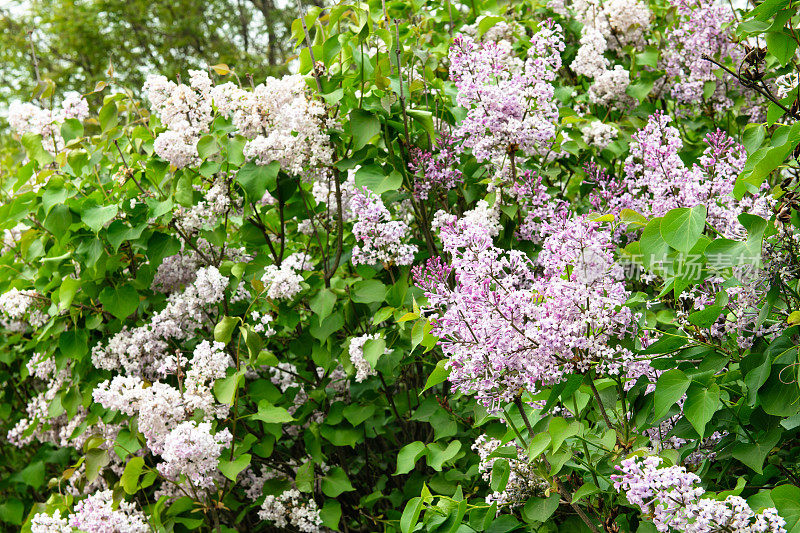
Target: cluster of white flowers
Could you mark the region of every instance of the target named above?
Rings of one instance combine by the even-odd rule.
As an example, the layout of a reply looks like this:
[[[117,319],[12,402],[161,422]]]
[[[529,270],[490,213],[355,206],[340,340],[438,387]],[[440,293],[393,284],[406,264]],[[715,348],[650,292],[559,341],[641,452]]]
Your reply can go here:
[[[190,208],[178,207],[174,214],[177,225],[185,234],[191,236],[208,226],[212,227],[217,224],[218,220],[234,208],[238,210],[241,206],[241,200],[237,198],[235,202],[232,200],[230,188],[227,179],[220,177],[215,180],[207,191],[203,192],[201,185],[195,188],[204,193],[204,199],[196,203]]]
[[[261,279],[268,298],[273,299],[291,299],[302,290],[303,277],[298,272],[313,269],[310,257],[305,254],[292,254],[283,260],[280,266],[274,265],[268,265]]]
[[[73,529],[70,525],[67,517],[61,517],[61,510],[57,510],[51,515],[44,513],[38,513],[31,518],[31,533],[72,533]]]
[[[322,531],[322,520],[316,503],[313,499],[303,500],[300,492],[295,489],[290,489],[278,496],[270,495],[266,496],[258,516],[263,520],[271,521],[278,527],[284,528],[289,525],[302,532],[313,533]]]
[[[179,290],[190,284],[195,280],[196,274],[200,264],[197,254],[193,251],[184,253],[180,253],[164,258],[157,268],[155,275],[151,284],[151,290],[168,294]]]
[[[38,328],[44,325],[50,318],[48,314],[42,311],[40,302],[37,299],[38,293],[33,290],[20,290],[13,288],[0,296],[0,313],[2,316],[0,323],[4,328],[16,332],[26,331],[27,325],[34,329]]]
[[[199,163],[196,145],[203,134],[208,132],[213,116],[213,112],[210,92],[212,83],[206,72],[197,70],[190,70],[190,85],[177,84],[160,75],[149,75],[143,88],[151,104],[152,110],[158,113],[167,130],[159,134],[154,143],[154,150],[158,156],[179,168]]]
[[[271,77],[251,91],[246,91],[229,82],[217,86],[209,91],[217,110],[224,116],[231,118],[239,133],[249,139],[244,148],[244,156],[262,166],[277,160],[286,171],[300,175],[307,166],[312,168],[329,165],[332,160],[333,152],[323,128],[328,125],[324,104],[310,96],[304,78],[300,75],[290,75],[279,79]]]
[[[499,506],[507,505],[512,507],[520,505],[526,501],[532,494],[543,493],[549,486],[546,480],[542,479],[535,471],[535,464],[532,464],[524,449],[515,443],[512,445],[516,447],[517,457],[507,459],[510,469],[508,480],[506,486],[503,491],[495,491],[486,498],[487,503],[495,503]],[[490,438],[484,434],[477,438],[472,448],[480,457],[478,469],[485,481],[490,481],[493,467],[497,457],[489,457],[503,445],[499,439]]]
[[[274,335],[275,331],[272,327],[271,324],[274,320],[273,316],[269,313],[261,313],[257,311],[252,311],[251,318],[255,323],[253,328],[256,333],[261,333],[265,336],[270,336]]]
[[[368,361],[364,358],[364,346],[367,341],[380,339],[379,334],[367,334],[351,339],[348,352],[352,363],[356,370],[356,374],[355,378],[356,382],[363,382],[367,377],[377,375],[376,371]],[[384,354],[388,354],[392,352],[388,348],[384,350]]]
[[[78,502],[75,506],[74,512],[69,518],[70,525],[87,533],[107,533],[111,532],[128,533],[149,533],[150,528],[144,515],[133,503],[121,500],[115,508],[112,490],[104,490],[91,495],[85,499]]]
[[[577,0],[573,5],[577,18],[583,25],[579,49],[571,65],[574,73],[595,79],[588,93],[591,102],[603,105],[625,105],[632,100],[625,92],[630,82],[629,72],[620,65],[615,65],[612,69],[610,62],[603,54],[607,51],[620,51],[624,46],[631,45],[640,48],[645,44],[644,33],[650,26],[651,13],[647,4],[638,0],[607,0],[601,3],[600,0]]]
[[[89,114],[88,102],[80,95],[74,94],[65,98],[60,109],[43,109],[31,103],[23,103],[17,102],[10,104],[8,112],[8,121],[11,128],[19,135],[32,134],[42,136],[42,145],[49,153],[54,154],[65,146],[61,136],[60,129],[61,124],[68,119],[84,120]]]
[[[182,476],[186,476],[194,486],[207,488],[213,485],[213,479],[212,475],[217,469],[218,460],[223,449],[231,445],[232,436],[227,428],[214,434],[211,433],[211,424],[207,422],[197,423],[193,421],[187,421],[180,424],[170,431],[165,440],[163,452],[160,454],[165,461],[157,466],[159,472],[167,478],[176,481]]]
[[[583,129],[583,139],[588,145],[593,146],[600,150],[605,149],[612,141],[616,139],[618,135],[618,131],[614,126],[598,121],[592,121]]]
[[[2,239],[0,243],[0,254],[6,253],[14,249],[21,238],[23,233],[27,230],[27,225],[20,223],[12,228],[3,230],[2,235]]]
[[[166,308],[154,315],[145,325],[131,329],[125,328],[110,339],[106,345],[98,344],[92,350],[92,361],[96,367],[109,370],[124,369],[127,374],[152,376],[157,374],[162,361],[168,354],[170,340],[188,340],[208,319],[206,313],[210,307],[222,300],[229,281],[214,266],[200,268],[196,273],[194,282],[182,291],[170,294]]]

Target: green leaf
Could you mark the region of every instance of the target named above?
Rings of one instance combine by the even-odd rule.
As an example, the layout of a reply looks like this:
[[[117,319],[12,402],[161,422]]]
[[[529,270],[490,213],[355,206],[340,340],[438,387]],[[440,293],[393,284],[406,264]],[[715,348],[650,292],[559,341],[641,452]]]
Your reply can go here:
[[[599,488],[590,482],[585,482],[573,495],[573,502],[576,502],[583,498],[583,497],[590,496],[599,492],[601,492]]]
[[[701,438],[704,436],[705,428],[718,408],[720,401],[720,388],[716,383],[712,383],[708,388],[704,388],[694,385],[690,386],[684,406],[684,414],[687,419],[695,429]]]
[[[7,500],[0,504],[0,521],[20,526],[23,522],[23,518],[25,505],[19,500],[10,496]]]
[[[127,494],[133,494],[138,490],[139,478],[142,472],[144,465],[144,458],[136,456],[132,458],[126,465],[123,473],[120,479],[123,488]]]
[[[443,359],[438,361],[434,369],[428,377],[422,392],[432,387],[441,383],[447,379],[450,374],[450,370],[445,367],[447,363],[447,359]]]
[[[356,108],[351,111],[349,117],[349,122],[350,132],[353,137],[353,147],[354,151],[362,148],[374,137],[380,133],[381,129],[380,120],[373,114],[365,110]]]
[[[51,232],[57,239],[61,239],[67,232],[72,222],[72,215],[68,205],[61,204],[53,207],[45,219],[43,224],[44,228]]]
[[[793,485],[785,484],[772,489],[770,493],[772,501],[779,514],[786,522],[785,528],[788,533],[798,533],[800,530],[800,488]]]
[[[261,400],[258,404],[258,410],[256,414],[252,415],[252,418],[267,423],[289,423],[295,420],[294,419],[285,408],[276,406],[266,400]]]
[[[355,283],[353,286],[352,300],[357,303],[372,303],[381,302],[384,300],[386,293],[386,286],[381,282],[377,280],[364,280]]]
[[[345,407],[342,413],[344,417],[348,422],[355,427],[362,423],[373,415],[376,409],[375,405],[370,403],[371,404],[352,404]]]
[[[676,369],[672,369],[665,372],[659,376],[655,389],[654,408],[654,419],[659,420],[664,417],[672,406],[676,404],[684,395],[690,384],[689,378],[680,370]]]
[[[460,440],[452,440],[446,448],[442,444],[436,443],[429,443],[427,446],[427,462],[429,466],[438,472],[442,470],[443,464],[456,457],[462,446]]]
[[[118,207],[115,205],[110,205],[108,206],[94,206],[84,211],[81,215],[81,219],[93,232],[97,233],[104,227],[106,223],[113,219],[118,214]]]
[[[780,62],[781,66],[785,66],[793,57],[797,48],[797,42],[790,36],[785,33],[781,27],[780,31],[771,31],[766,34],[766,42],[768,51]]]
[[[756,443],[746,442],[739,442],[733,448],[731,453],[733,457],[752,469],[758,474],[762,474],[764,461],[771,450],[773,449],[780,439],[782,430],[776,428],[761,436],[756,439]]]
[[[336,302],[336,295],[329,289],[323,288],[310,300],[309,305],[311,310],[317,317],[320,324],[321,324],[323,319],[327,318],[331,313]]]
[[[237,391],[243,379],[245,370],[243,369],[230,374],[224,378],[216,380],[213,387],[214,393],[217,399],[222,403],[232,405]]]
[[[395,170],[391,170],[387,175],[379,165],[364,165],[356,172],[355,181],[357,187],[366,187],[373,192],[377,194],[381,194],[388,191],[399,189],[402,184],[402,175]]]
[[[40,460],[33,462],[12,476],[12,480],[23,483],[36,490],[44,484],[45,472],[45,467],[43,462]]]
[[[220,147],[213,135],[205,135],[198,140],[197,147],[198,154],[202,159],[206,159],[220,152]]]
[[[84,131],[83,124],[78,120],[74,118],[70,118],[65,120],[60,129],[62,137],[66,143],[72,140],[83,136]]]
[[[565,439],[580,434],[581,424],[574,420],[571,424],[561,417],[555,417],[550,420],[548,432],[551,438],[551,448],[553,452],[558,451]]]
[[[422,498],[418,497],[414,497],[408,501],[405,507],[400,520],[400,525],[401,533],[408,533],[414,530],[422,510],[423,502]]]
[[[414,468],[417,461],[425,452],[426,448],[425,444],[419,441],[415,441],[404,446],[399,452],[397,458],[397,467],[394,475],[400,475],[408,473]]]
[[[671,210],[663,217],[660,227],[660,233],[665,242],[677,250],[682,252],[687,253],[692,249],[699,239],[705,227],[706,217],[706,209],[704,205],[699,205],[692,208],[679,208]]]
[[[102,132],[106,132],[117,125],[119,117],[116,103],[112,101],[105,104],[101,109],[99,115],[99,121],[101,126]]]
[[[124,320],[138,309],[139,301],[139,296],[136,290],[131,286],[126,284],[116,287],[107,287],[99,294],[99,299],[104,309],[120,320]]]
[[[539,522],[544,522],[548,521],[558,507],[560,499],[560,495],[555,493],[546,498],[541,498],[535,497],[528,500],[524,506],[522,515],[526,522],[530,523]]]
[[[225,316],[214,326],[214,341],[221,342],[227,344],[231,341],[233,331],[236,325],[239,323],[240,319],[235,317]]]
[[[342,512],[341,509],[341,505],[338,501],[328,498],[320,511],[320,515],[323,525],[324,526],[336,531],[339,531],[338,525],[341,519]]]
[[[306,461],[298,468],[295,477],[295,484],[300,492],[304,492],[309,493],[313,491],[314,487],[314,463],[311,461]]]
[[[85,456],[86,470],[86,479],[91,483],[99,476],[100,472],[110,461],[107,451],[99,448],[94,448],[87,451]]]
[[[81,284],[80,280],[70,277],[65,277],[61,283],[58,293],[58,309],[61,311],[66,311],[70,306]]]
[[[21,142],[27,153],[29,158],[38,162],[41,167],[52,162],[54,158],[50,153],[46,151],[42,145],[42,139],[41,135],[34,135],[30,133],[27,133],[22,136]]]
[[[274,189],[277,183],[277,176],[280,169],[280,165],[276,160],[266,165],[258,165],[253,162],[249,162],[239,169],[236,175],[236,181],[240,184],[247,195],[250,201],[255,203],[261,200],[268,189]]]
[[[519,521],[512,515],[504,514],[495,518],[489,526],[485,530],[486,533],[507,533],[514,530],[519,526]]]
[[[510,474],[510,465],[508,460],[504,458],[498,458],[493,463],[491,472],[490,485],[492,491],[497,492],[502,492],[505,490]]]
[[[327,475],[322,478],[321,485],[322,491],[326,496],[334,498],[345,492],[349,492],[355,490],[344,470],[340,467],[334,467],[329,471]]]
[[[551,437],[549,433],[543,433],[538,434],[530,440],[528,448],[528,455],[531,460],[536,459],[550,445]]]
[[[239,473],[249,466],[251,459],[251,455],[246,453],[231,461],[229,461],[223,458],[220,458],[219,463],[219,469],[227,479],[235,482]]]

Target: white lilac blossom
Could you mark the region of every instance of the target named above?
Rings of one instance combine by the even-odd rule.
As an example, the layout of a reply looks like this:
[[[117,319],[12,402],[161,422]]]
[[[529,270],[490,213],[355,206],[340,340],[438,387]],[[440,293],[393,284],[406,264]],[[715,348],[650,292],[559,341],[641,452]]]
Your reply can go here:
[[[467,110],[467,115],[458,126],[453,136],[463,140],[464,148],[471,148],[475,157],[480,161],[502,160],[509,152],[520,150],[527,154],[535,153],[537,148],[553,140],[556,135],[555,123],[558,117],[553,82],[561,65],[560,53],[564,48],[561,26],[550,21],[543,21],[538,32],[531,37],[531,45],[524,61],[514,56],[508,41],[478,43],[466,35],[460,34],[456,36],[449,52],[450,76],[458,90],[456,102]]]
[[[73,528],[69,524],[68,517],[61,517],[61,510],[57,510],[51,515],[44,513],[36,513],[31,520],[30,533],[73,533]]]
[[[376,371],[370,363],[364,358],[364,346],[367,341],[379,339],[381,337],[377,334],[367,334],[351,339],[348,351],[351,362],[356,370],[355,381],[360,383],[369,377],[377,375]],[[388,354],[392,352],[387,348],[383,353]]]
[[[15,102],[10,105],[8,111],[8,122],[12,130],[21,136],[26,134],[41,135],[42,139],[42,145],[49,153],[54,154],[65,147],[60,131],[61,126],[65,120],[74,119],[81,121],[88,117],[89,112],[88,103],[81,95],[72,95],[65,98],[60,109],[43,109],[31,103],[25,103]]]
[[[351,261],[355,265],[361,264],[370,265],[378,264],[391,265],[408,265],[412,263],[417,247],[403,242],[409,239],[410,228],[404,221],[392,220],[391,215],[379,196],[373,193],[365,187],[356,192],[351,200],[350,213],[355,220],[352,231],[358,243],[353,248]]]
[[[169,354],[169,340],[188,340],[208,319],[207,311],[222,300],[229,280],[221,275],[216,267],[202,267],[196,272],[194,281],[182,291],[171,294],[166,307],[155,314],[145,325],[130,329],[125,327],[105,344],[97,344],[92,350],[92,362],[96,367],[111,370],[122,368],[127,374],[152,376],[157,374],[163,359]]]
[[[500,507],[505,506],[515,507],[521,505],[531,496],[537,494],[543,494],[550,484],[536,473],[536,463],[532,462],[523,448],[514,442],[509,444],[515,446],[517,457],[507,459],[510,468],[508,480],[503,491],[494,491],[486,497],[486,502],[490,504],[495,503]],[[484,481],[490,481],[493,467],[497,457],[489,457],[504,444],[499,440],[491,438],[484,434],[478,437],[471,448],[479,455],[478,469]]]
[[[617,128],[609,124],[605,124],[600,121],[596,120],[589,123],[583,130],[583,139],[588,145],[593,146],[599,150],[603,150],[613,141],[617,138],[618,134]]]
[[[164,258],[157,268],[155,275],[151,284],[151,290],[168,294],[177,291],[192,283],[195,279],[200,263],[197,254],[193,251],[189,252],[183,252]]]
[[[333,153],[328,137],[324,130],[328,123],[324,106],[318,99],[312,98],[307,89],[305,80],[299,75],[290,75],[279,79],[270,77],[251,91],[242,90],[230,83],[219,85],[209,91],[217,110],[224,116],[230,117],[241,135],[249,139],[244,148],[244,156],[262,166],[276,160],[284,169],[291,173],[302,174],[305,168],[325,167],[331,164]]]
[[[301,284],[303,283],[304,279],[300,272],[313,268],[309,258],[303,254],[293,254],[283,260],[280,266],[273,264],[266,267],[265,272],[261,278],[267,297],[274,300],[285,299],[292,299],[303,289]]]
[[[535,393],[540,387],[559,383],[567,373],[592,371],[606,375],[618,375],[633,382],[638,376],[649,373],[649,364],[634,361],[632,352],[616,345],[616,339],[635,333],[635,317],[624,304],[629,295],[622,282],[624,272],[614,260],[610,234],[597,223],[580,218],[551,221],[536,265],[520,251],[499,249],[493,244],[491,227],[475,221],[439,216],[438,235],[451,259],[449,264],[437,258],[414,270],[415,279],[428,299],[432,333],[438,336],[451,373],[449,378],[458,391],[475,394],[477,399],[493,412],[524,389]]]
[[[180,424],[171,430],[166,437],[161,455],[164,461],[157,466],[159,472],[167,478],[177,481],[182,476],[186,476],[194,486],[207,488],[213,485],[213,479],[211,474],[217,470],[218,461],[223,449],[231,445],[232,436],[227,428],[212,434],[210,423],[189,421]]]
[[[258,516],[263,520],[273,522],[276,527],[284,528],[290,525],[302,532],[314,533],[322,531],[322,520],[316,502],[312,499],[303,499],[301,493],[295,489],[289,489],[278,496],[270,495],[266,496]]]
[[[575,73],[593,79],[588,95],[590,102],[606,106],[623,107],[633,102],[632,98],[625,93],[630,81],[628,71],[621,65],[612,65],[606,55],[607,51],[621,52],[623,47],[630,45],[641,49],[644,45],[644,31],[649,28],[651,13],[646,3],[635,0],[578,0],[573,5],[577,18],[583,25],[578,51],[570,66]]]
[[[143,513],[132,503],[123,500],[114,506],[113,494],[112,490],[104,490],[91,495],[77,503],[69,520],[71,526],[87,533],[146,533],[151,530]]]
[[[0,313],[2,316],[2,326],[13,331],[23,331],[29,326],[33,329],[41,327],[50,319],[49,315],[41,310],[42,306],[38,298],[39,294],[33,290],[20,290],[13,288],[0,296]]]
[[[629,502],[639,507],[645,517],[653,522],[659,532],[681,531],[688,533],[712,533],[720,531],[729,531],[733,533],[785,533],[786,521],[780,516],[775,508],[767,508],[757,515],[742,497],[731,495],[721,501],[704,496],[706,491],[699,485],[701,479],[681,466],[663,466],[661,457],[651,456],[643,459],[634,457],[623,460],[617,471],[621,473],[612,477],[616,491],[624,491]]]

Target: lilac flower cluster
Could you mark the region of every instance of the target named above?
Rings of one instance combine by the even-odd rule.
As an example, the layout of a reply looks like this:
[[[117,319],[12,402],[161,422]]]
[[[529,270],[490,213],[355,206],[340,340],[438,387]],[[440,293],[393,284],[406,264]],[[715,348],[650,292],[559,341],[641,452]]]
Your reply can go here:
[[[671,4],[676,7],[678,15],[678,23],[665,34],[666,48],[662,54],[662,66],[671,84],[671,94],[679,103],[688,104],[703,100],[705,84],[709,82],[716,82],[716,88],[711,98],[717,109],[725,109],[734,103],[729,97],[725,84],[715,76],[716,65],[703,59],[704,54],[713,58],[724,59],[730,57],[737,61],[738,55],[730,27],[736,20],[732,7],[725,3],[712,0],[670,0]]]
[[[229,280],[222,276],[216,267],[201,267],[196,273],[193,283],[180,292],[172,293],[168,298],[167,306],[156,314],[144,325],[132,329],[124,328],[110,339],[107,344],[97,344],[92,350],[92,362],[96,367],[111,370],[124,369],[127,374],[136,375],[153,376],[165,373],[161,370],[165,359],[169,354],[171,340],[185,341],[191,338],[198,329],[208,321],[208,311],[223,298]]]
[[[503,491],[495,491],[486,497],[486,502],[490,504],[495,503],[500,507],[505,506],[515,507],[524,503],[531,495],[544,494],[545,490],[549,487],[549,483],[536,473],[536,464],[532,462],[523,448],[517,442],[509,443],[516,447],[517,457],[508,459],[510,470],[506,486]],[[490,481],[493,467],[497,457],[491,455],[503,445],[499,439],[490,438],[485,434],[478,437],[471,448],[479,455],[478,471],[484,481]]]
[[[69,522],[71,526],[87,533],[146,533],[151,530],[142,511],[136,508],[135,504],[122,500],[115,504],[112,490],[104,490],[91,495],[77,503],[74,509],[74,513],[69,516]]]
[[[230,446],[232,441],[232,436],[227,428],[212,434],[210,422],[200,422],[188,421],[180,424],[170,431],[166,437],[161,455],[164,461],[157,466],[158,470],[166,478],[177,482],[181,476],[186,476],[193,486],[207,488],[213,486],[214,480],[213,474],[217,472],[217,463],[223,449]]]
[[[266,496],[258,516],[263,520],[273,522],[277,527],[284,528],[290,525],[299,531],[309,533],[323,532],[321,517],[316,502],[312,499],[303,499],[301,493],[296,489],[290,489],[277,496],[271,495]]]
[[[661,217],[673,208],[706,205],[708,222],[724,236],[732,239],[741,238],[745,230],[738,221],[738,215],[746,211],[770,219],[772,202],[768,195],[747,196],[737,202],[732,194],[736,177],[744,167],[746,156],[744,148],[721,131],[710,133],[705,140],[708,145],[698,164],[688,168],[679,155],[684,145],[677,129],[669,125],[671,118],[659,111],[650,117],[646,126],[633,135],[629,155],[625,164],[625,177],[616,182],[601,172],[596,172],[593,177],[599,186],[598,196],[607,199],[607,206],[616,212],[624,208],[632,209],[648,217]]]
[[[662,458],[651,456],[643,459],[634,457],[623,460],[618,469],[621,473],[612,477],[616,491],[624,491],[629,502],[639,507],[644,515],[653,522],[659,532],[680,531],[690,533],[712,533],[720,531],[728,531],[732,533],[785,533],[786,521],[780,516],[775,508],[767,508],[757,515],[742,497],[730,495],[723,501],[705,497],[705,490],[699,486],[701,479],[681,466],[661,467]]]
[[[300,272],[313,269],[310,257],[305,254],[294,254],[282,260],[284,261],[279,265],[268,265],[261,279],[267,297],[274,300],[283,299],[293,299],[302,289],[301,283],[305,280]]]
[[[622,281],[622,270],[614,261],[610,234],[595,223],[579,218],[550,221],[542,249],[536,264],[520,251],[499,249],[494,245],[492,221],[436,215],[435,223],[446,252],[452,257],[449,265],[436,258],[414,269],[415,282],[423,289],[430,305],[432,333],[441,338],[440,345],[448,360],[450,379],[459,391],[474,394],[489,410],[498,411],[502,402],[510,401],[523,390],[534,392],[540,387],[560,382],[569,373],[594,371],[633,380],[649,371],[649,364],[635,362],[631,351],[615,346],[614,340],[635,332],[635,317],[624,304],[628,296]]]
[[[527,58],[523,61],[514,56],[509,41],[487,42],[480,43],[463,34],[456,36],[449,52],[450,76],[459,91],[455,102],[468,110],[454,135],[463,141],[463,147],[472,149],[474,156],[480,161],[501,162],[510,151],[522,150],[525,154],[533,154],[539,146],[556,138],[555,124],[558,114],[553,85],[557,71],[561,66],[560,52],[564,49],[561,26],[550,21],[544,21],[537,33],[532,36]]]
[[[568,205],[566,201],[552,197],[543,183],[541,177],[530,171],[522,172],[511,186],[511,195],[514,199],[516,204],[523,214],[521,222],[517,230],[517,235],[519,239],[539,242],[546,237],[549,228],[548,221],[562,219],[566,216]]]
[[[64,121],[70,119],[84,120],[89,114],[88,102],[80,95],[75,94],[65,98],[60,109],[43,109],[31,103],[26,103],[15,102],[10,105],[8,111],[8,118],[9,126],[20,136],[27,134],[42,135],[42,146],[50,153],[54,155],[65,146],[60,132],[60,128]]]
[[[330,164],[333,153],[324,129],[328,123],[324,107],[321,102],[309,96],[303,76],[292,75],[277,79],[271,77],[251,91],[244,90],[230,82],[215,86],[205,71],[190,70],[190,85],[174,83],[163,76],[149,75],[144,87],[152,108],[168,129],[157,136],[154,146],[155,153],[178,168],[198,164],[200,160],[197,150],[197,143],[202,135],[208,132],[216,109],[222,116],[231,118],[238,132],[248,139],[244,149],[244,156],[262,166],[276,160],[288,172],[299,174],[306,169]]]
[[[431,190],[445,192],[454,187],[464,179],[461,170],[457,168],[459,162],[458,153],[455,146],[455,140],[449,133],[442,133],[437,141],[438,147],[438,153],[433,153],[417,148],[412,149],[409,166],[416,175],[414,186],[414,194],[416,198],[423,200],[428,199]]]
[[[350,214],[355,220],[352,231],[353,235],[359,243],[353,247],[351,260],[354,265],[362,264],[369,265],[379,264],[390,265],[410,265],[418,248],[414,245],[405,244],[411,229],[405,222],[391,219],[391,215],[379,195],[375,194],[365,187],[354,193],[350,205]]]

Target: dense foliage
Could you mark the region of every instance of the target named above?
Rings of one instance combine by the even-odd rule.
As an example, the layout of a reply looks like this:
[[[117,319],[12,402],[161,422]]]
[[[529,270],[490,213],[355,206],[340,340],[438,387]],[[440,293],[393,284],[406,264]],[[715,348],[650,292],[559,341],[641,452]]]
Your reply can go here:
[[[800,434],[797,146],[800,142],[796,6],[785,0],[768,0],[747,12],[710,0],[623,0],[430,2],[355,3],[312,9],[290,26],[298,72],[258,83],[227,63],[183,72],[179,79],[149,71],[143,87],[93,85],[96,110],[80,95],[44,90],[37,101],[12,103],[6,116],[15,140],[1,153],[0,360],[0,521],[10,530],[45,532],[249,531],[612,532],[800,532]]]

